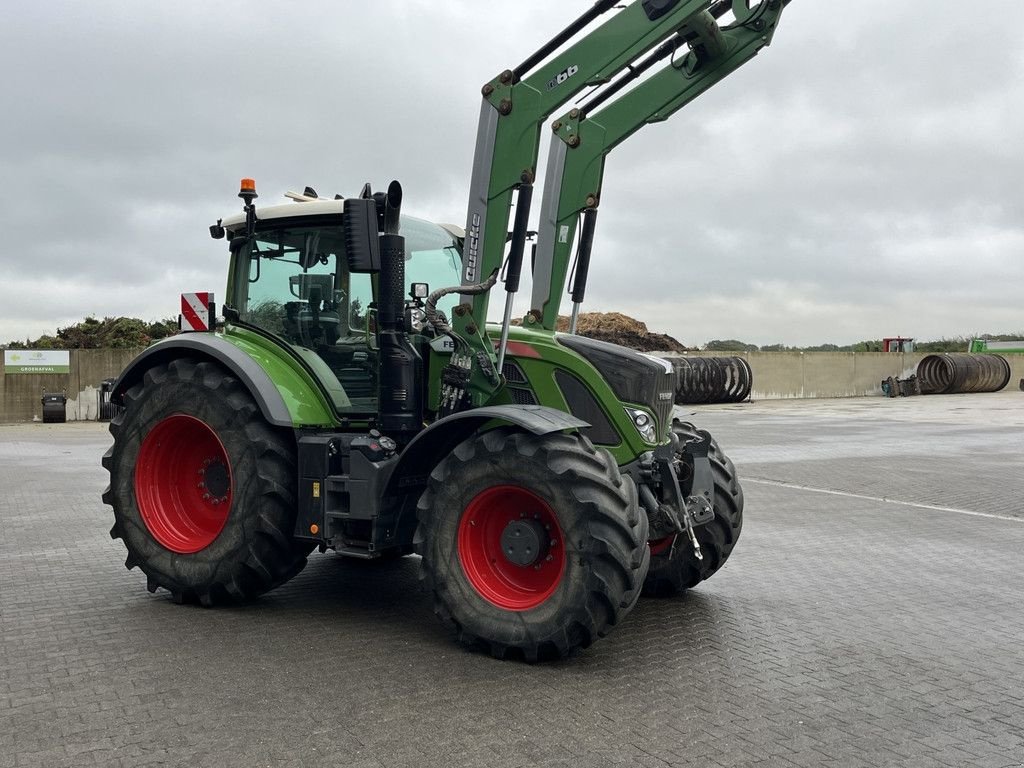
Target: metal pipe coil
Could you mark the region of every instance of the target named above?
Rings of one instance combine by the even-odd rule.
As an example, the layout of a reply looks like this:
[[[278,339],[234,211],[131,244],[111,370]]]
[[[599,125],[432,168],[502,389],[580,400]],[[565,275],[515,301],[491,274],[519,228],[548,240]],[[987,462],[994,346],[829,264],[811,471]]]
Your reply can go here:
[[[743,357],[686,357],[673,359],[677,380],[675,403],[680,404],[733,403],[741,402],[749,398],[752,389],[753,379],[751,368]]]
[[[1008,385],[1011,375],[1011,369],[1007,360],[1002,356],[991,354],[946,353],[929,355],[923,358],[918,365],[917,372],[922,394],[948,394],[990,392],[998,392]]]

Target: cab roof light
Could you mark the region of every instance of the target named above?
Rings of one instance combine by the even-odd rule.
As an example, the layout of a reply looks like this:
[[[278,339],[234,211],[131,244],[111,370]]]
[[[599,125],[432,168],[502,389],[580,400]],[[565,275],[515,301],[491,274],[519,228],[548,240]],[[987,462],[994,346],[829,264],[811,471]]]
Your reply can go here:
[[[242,178],[240,184],[240,188],[239,197],[244,199],[247,198],[254,199],[258,197],[256,190],[256,183],[254,179],[250,178]]]

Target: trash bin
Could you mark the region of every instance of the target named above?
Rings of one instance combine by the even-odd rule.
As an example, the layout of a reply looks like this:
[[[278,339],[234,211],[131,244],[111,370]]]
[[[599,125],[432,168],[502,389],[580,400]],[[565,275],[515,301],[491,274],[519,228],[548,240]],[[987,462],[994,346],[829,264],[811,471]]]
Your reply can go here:
[[[44,392],[41,399],[42,405],[44,423],[62,423],[66,422],[66,406],[67,398],[65,393],[48,393]]]
[[[111,421],[123,408],[112,402],[111,398],[116,379],[110,378],[102,381],[100,386],[99,395],[99,421]]]

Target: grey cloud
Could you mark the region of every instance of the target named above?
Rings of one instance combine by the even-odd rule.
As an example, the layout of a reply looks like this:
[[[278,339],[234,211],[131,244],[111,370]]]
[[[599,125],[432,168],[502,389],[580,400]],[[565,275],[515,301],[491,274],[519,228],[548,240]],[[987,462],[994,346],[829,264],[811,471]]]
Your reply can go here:
[[[0,182],[6,186],[0,271],[0,342],[95,314],[136,314],[150,319],[175,313],[179,291],[223,287],[226,253],[206,236],[206,225],[236,209],[235,186],[242,175],[256,176],[264,204],[308,183],[324,194],[352,194],[366,181],[403,180],[409,211],[458,224],[463,218],[481,83],[524,56],[588,5],[519,2],[497,15],[474,2],[274,3],[146,3],[100,0],[87,4],[62,2],[14,8],[0,33],[0,65],[8,75],[0,85]],[[1007,0],[988,5],[985,24],[973,24],[958,6],[922,2],[800,0],[790,5],[772,48],[668,123],[644,130],[609,158],[588,308],[626,311],[691,343],[735,335],[757,343],[848,342],[895,332],[924,336],[1024,327],[1019,318],[1024,208],[1018,189],[1024,163],[1016,147],[1024,128],[1024,55],[1018,32],[1024,8]]]

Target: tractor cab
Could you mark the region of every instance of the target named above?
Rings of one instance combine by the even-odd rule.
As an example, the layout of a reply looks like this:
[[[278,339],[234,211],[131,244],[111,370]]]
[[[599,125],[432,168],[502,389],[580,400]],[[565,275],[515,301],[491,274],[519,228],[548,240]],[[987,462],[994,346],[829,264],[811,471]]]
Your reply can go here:
[[[345,200],[323,200],[294,195],[300,202],[260,208],[251,237],[245,237],[246,217],[240,214],[224,221],[222,226],[233,247],[226,304],[238,322],[284,342],[315,371],[341,415],[372,414],[377,411],[379,356],[377,312],[379,281],[376,274],[352,271],[347,255],[344,222]],[[399,228],[405,239],[406,289],[413,284],[441,287],[459,283],[461,267],[461,241],[455,228],[445,228],[421,219],[402,215]],[[453,295],[440,300],[440,309],[449,315],[458,298]]]

